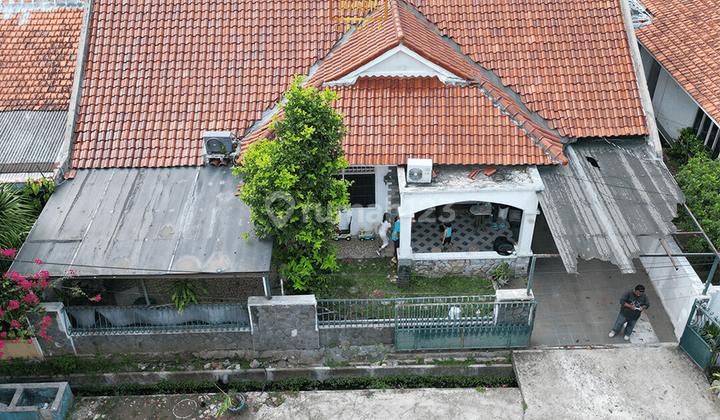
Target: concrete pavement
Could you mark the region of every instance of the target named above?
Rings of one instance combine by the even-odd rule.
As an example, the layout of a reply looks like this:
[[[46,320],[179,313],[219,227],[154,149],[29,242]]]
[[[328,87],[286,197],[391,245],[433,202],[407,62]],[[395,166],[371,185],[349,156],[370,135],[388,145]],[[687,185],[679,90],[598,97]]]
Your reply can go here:
[[[704,375],[675,343],[656,346],[640,346],[628,345],[611,349],[591,349],[520,351],[514,353],[516,375],[527,409],[523,420],[556,418],[569,419],[720,419],[720,409]]]

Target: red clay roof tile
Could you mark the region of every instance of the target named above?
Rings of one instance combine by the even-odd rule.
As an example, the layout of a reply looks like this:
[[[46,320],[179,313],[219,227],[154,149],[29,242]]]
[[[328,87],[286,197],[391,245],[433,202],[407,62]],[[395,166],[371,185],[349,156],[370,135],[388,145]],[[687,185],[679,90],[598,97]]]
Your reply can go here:
[[[84,123],[75,128],[82,133],[95,132],[90,136],[78,136],[74,148],[95,152],[95,147],[121,147],[122,143],[110,146],[92,141],[98,130],[113,131],[114,138],[131,141],[137,139],[178,139],[176,145],[165,149],[138,144],[128,154],[128,159],[118,159],[116,166],[158,166],[201,165],[202,132],[210,130],[228,130],[240,135],[262,116],[262,112],[279,100],[294,74],[305,74],[313,63],[324,56],[342,35],[326,23],[329,12],[327,0],[240,2],[212,2],[210,11],[207,4],[184,0],[160,3],[149,0],[134,1],[132,5],[120,5],[108,0],[95,0],[94,4],[84,84],[79,115]],[[111,159],[110,154],[77,155],[73,153],[72,166],[79,168],[101,167]],[[135,121],[145,122],[144,128],[125,124]],[[103,122],[114,123],[106,127],[95,125]]]
[[[682,86],[715,121],[720,121],[720,43],[720,0],[679,0],[674,1],[662,0],[643,0],[643,4],[654,14],[650,24],[636,30],[638,39],[658,61]]]
[[[333,106],[345,115],[344,121],[348,130],[342,144],[350,165],[405,164],[408,158],[430,158],[437,164],[545,165],[557,163],[524,131],[475,86],[446,86],[436,78],[390,78],[360,77],[355,84],[347,86],[338,85],[329,87],[338,93],[339,98]],[[567,162],[558,138],[523,115],[524,126],[546,148],[563,162]],[[242,140],[242,151],[259,138],[271,138],[272,134],[266,124]],[[357,97],[366,97],[368,105],[360,104]],[[277,113],[277,118],[283,118],[282,110]],[[415,100],[416,96],[423,98],[421,103]]]
[[[615,0],[582,0],[559,2],[528,0],[484,2],[480,5],[462,0],[411,0],[417,9],[430,21],[436,24],[441,34],[448,36],[460,45],[463,52],[480,65],[500,76],[504,84],[520,94],[524,103],[533,111],[537,112],[564,135],[571,137],[593,137],[603,135],[641,135],[647,132],[620,7]],[[604,118],[596,122],[584,115],[571,115],[574,109],[583,110],[615,110],[618,116]],[[627,82],[630,86],[627,99],[611,88],[614,84]],[[557,93],[565,91],[575,95],[570,101],[558,99]],[[606,102],[592,101],[592,95],[599,91],[606,95]],[[626,122],[621,116],[631,117]]]
[[[0,111],[28,110],[43,111],[67,110],[70,100],[83,13],[83,9],[57,9],[53,11],[31,11],[25,14],[15,14],[6,19],[0,19],[0,80],[2,87],[0,91]]]

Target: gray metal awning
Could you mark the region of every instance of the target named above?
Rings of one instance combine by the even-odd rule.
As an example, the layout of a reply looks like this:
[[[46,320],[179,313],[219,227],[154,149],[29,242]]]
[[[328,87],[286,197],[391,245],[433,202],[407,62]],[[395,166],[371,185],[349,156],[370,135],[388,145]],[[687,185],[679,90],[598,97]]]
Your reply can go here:
[[[566,146],[565,153],[569,160],[568,165],[538,168],[546,189],[539,194],[539,200],[565,267],[569,273],[577,273],[577,257],[588,260],[595,258],[611,262],[619,267],[623,273],[633,273],[635,269],[632,260],[642,254],[637,238],[643,236],[661,238],[676,231],[672,221],[677,215],[677,206],[684,201],[684,196],[662,161],[656,159],[646,144],[625,140],[618,145],[600,141],[586,141]]]
[[[272,246],[271,239],[259,240],[251,234],[247,242],[241,235],[251,232],[250,211],[236,196],[238,181],[229,168],[201,167],[170,168],[143,168],[78,170],[75,178],[59,184],[34,226],[11,268],[21,273],[32,273],[47,269],[52,276],[64,276],[72,269],[81,276],[134,276],[200,274],[219,276],[236,273],[265,273],[269,271]],[[39,266],[33,262],[38,258],[44,263]]]

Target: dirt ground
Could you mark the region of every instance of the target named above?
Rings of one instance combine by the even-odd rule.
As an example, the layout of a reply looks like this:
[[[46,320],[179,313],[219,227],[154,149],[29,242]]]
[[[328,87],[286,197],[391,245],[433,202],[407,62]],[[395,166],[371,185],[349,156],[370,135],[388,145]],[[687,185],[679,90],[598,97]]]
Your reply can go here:
[[[219,406],[219,398],[223,394],[196,394],[194,395],[165,395],[130,397],[110,397],[76,398],[67,419],[72,420],[166,420],[186,419],[191,420],[203,420],[216,419]],[[293,396],[288,394],[251,392],[242,394],[246,397],[246,406],[238,412],[232,412],[226,411],[220,419],[246,419],[250,417],[250,413],[258,411],[261,406],[272,407],[279,406],[288,398]]]

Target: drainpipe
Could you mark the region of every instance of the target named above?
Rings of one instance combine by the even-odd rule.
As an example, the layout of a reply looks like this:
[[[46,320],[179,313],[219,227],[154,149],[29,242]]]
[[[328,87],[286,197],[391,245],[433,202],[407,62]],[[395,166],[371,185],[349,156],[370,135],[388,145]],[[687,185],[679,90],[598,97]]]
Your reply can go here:
[[[263,278],[263,283],[265,295],[266,300],[270,300],[272,299],[272,295],[270,285],[269,277],[265,276]]]

